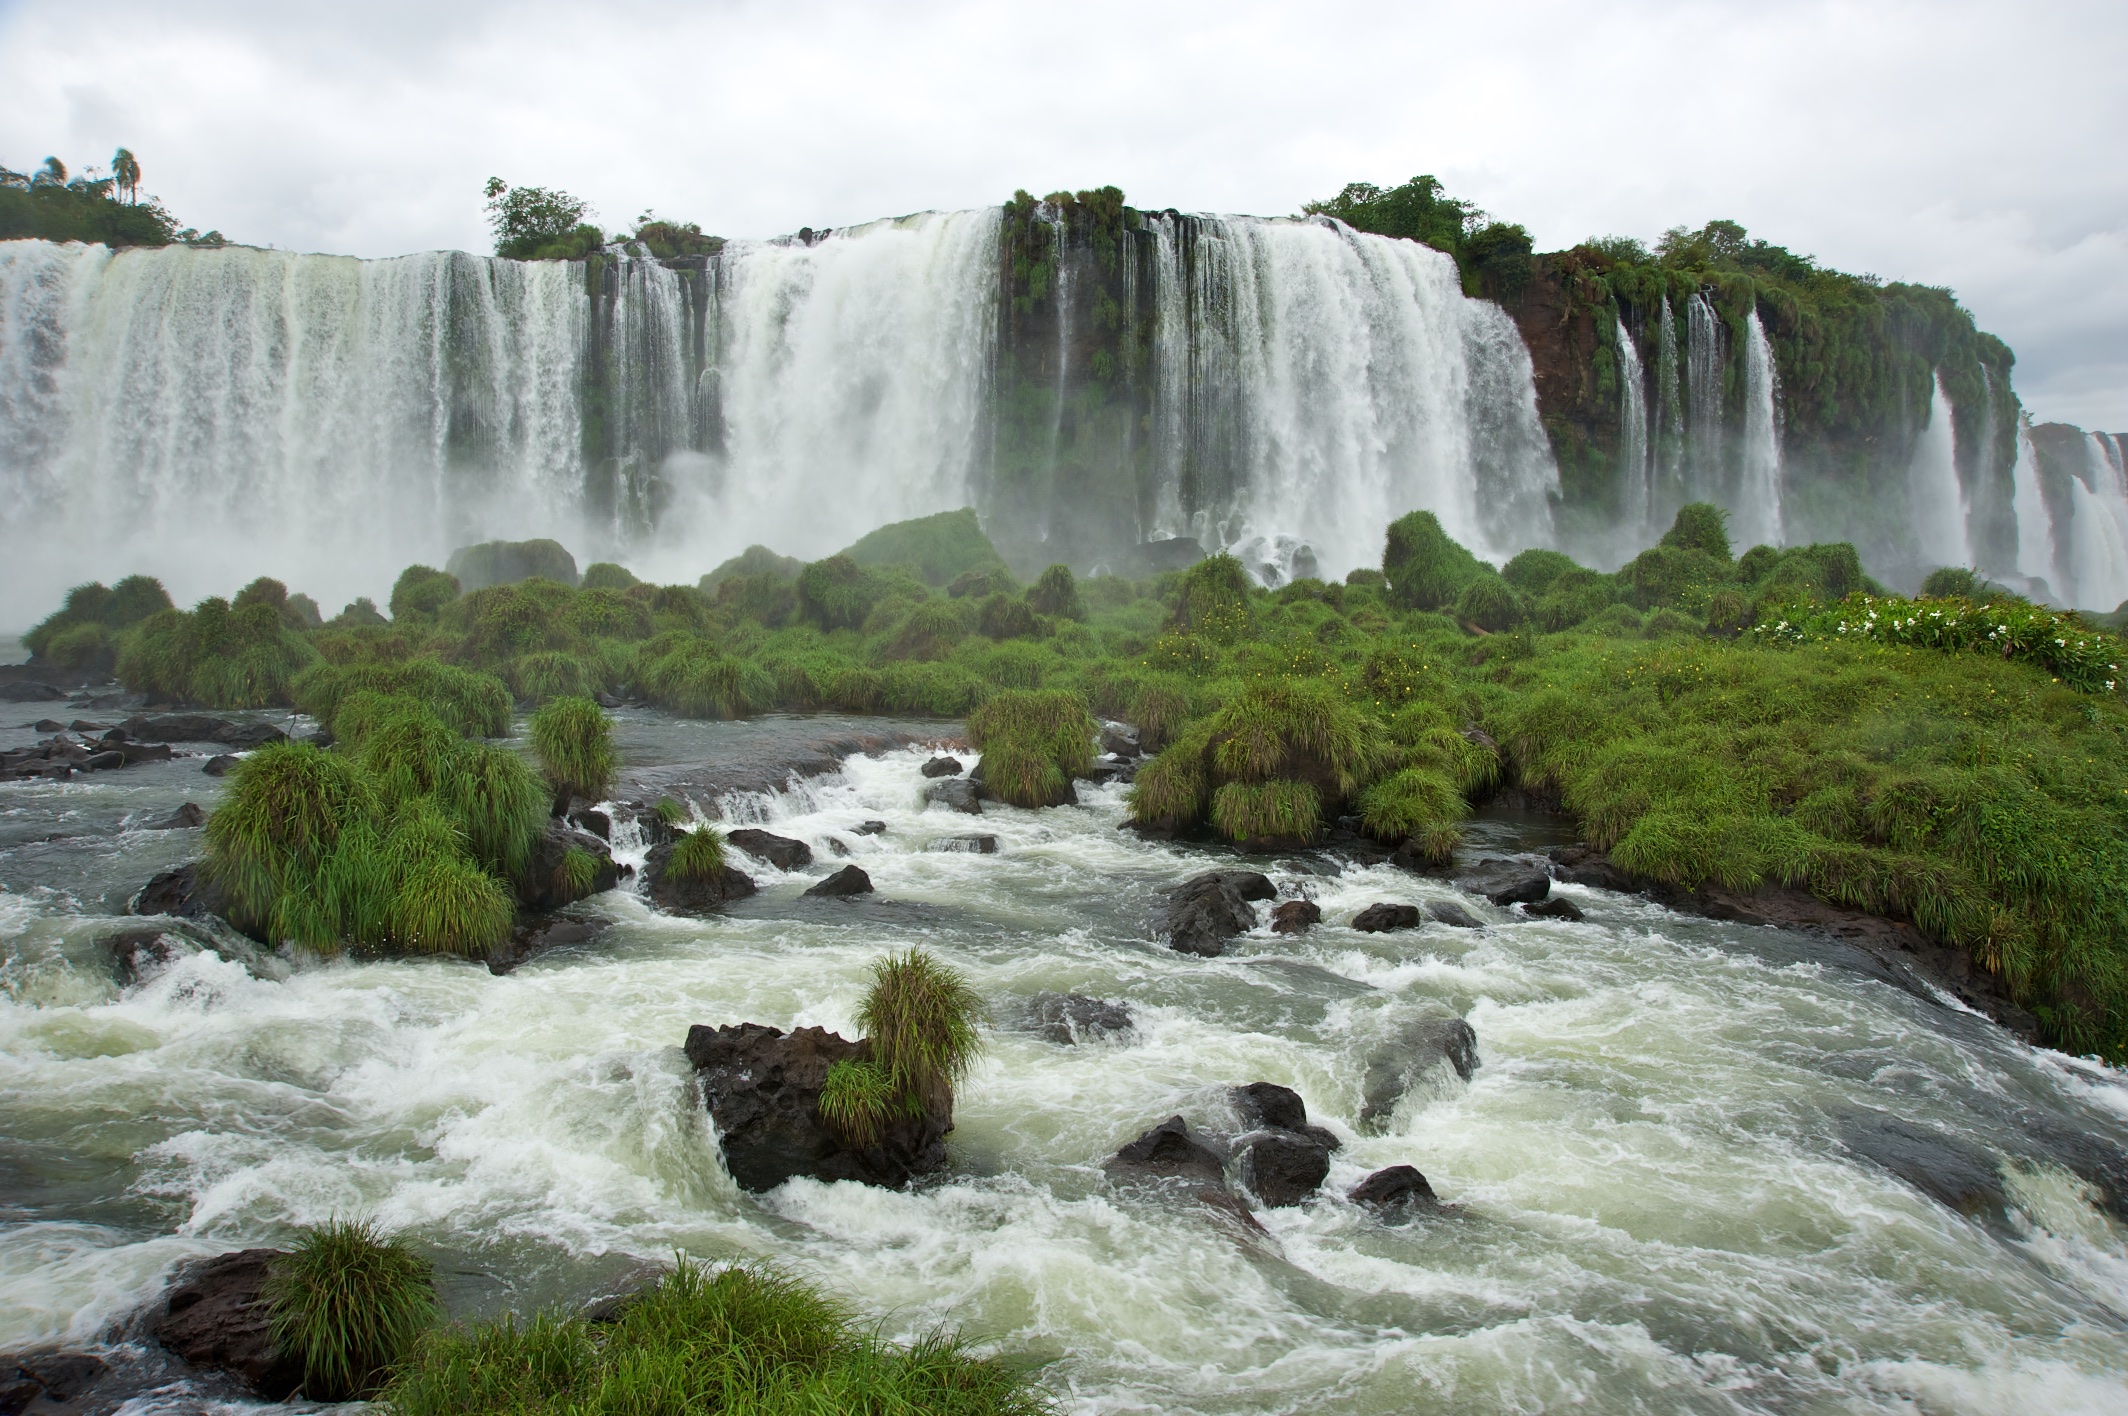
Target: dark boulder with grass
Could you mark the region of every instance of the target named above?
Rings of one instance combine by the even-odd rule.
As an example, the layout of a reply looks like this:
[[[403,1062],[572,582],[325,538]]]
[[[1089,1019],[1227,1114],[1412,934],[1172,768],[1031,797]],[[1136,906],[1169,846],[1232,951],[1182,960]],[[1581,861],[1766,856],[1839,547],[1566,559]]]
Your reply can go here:
[[[228,1372],[267,1401],[286,1401],[303,1383],[303,1366],[300,1358],[284,1350],[272,1333],[272,1311],[264,1295],[274,1263],[285,1256],[279,1249],[253,1248],[217,1256],[182,1267],[160,1310],[148,1322],[149,1333],[167,1349],[192,1366]]]
[[[129,905],[129,913],[140,916],[168,915],[183,918],[196,918],[225,914],[227,901],[222,891],[203,876],[199,862],[192,862],[159,873],[151,878]]]
[[[607,842],[558,818],[548,817],[516,882],[519,902],[532,911],[550,911],[617,886],[620,875]]]
[[[1414,905],[1389,902],[1380,902],[1364,908],[1355,915],[1351,922],[1351,927],[1361,932],[1377,933],[1416,928],[1420,921],[1420,910]]]
[[[725,841],[756,859],[767,863],[782,871],[789,871],[813,864],[813,851],[805,842],[754,828],[741,828],[725,833]]]
[[[1156,928],[1173,950],[1213,958],[1222,953],[1227,941],[1256,927],[1257,918],[1251,902],[1274,899],[1277,891],[1267,877],[1256,871],[1215,870],[1197,875],[1168,891],[1160,908]]]
[[[272,1259],[260,1292],[276,1348],[301,1363],[303,1394],[316,1402],[342,1402],[370,1396],[414,1350],[421,1335],[441,1317],[431,1265],[402,1237],[385,1234],[371,1222],[335,1220],[304,1230],[290,1250]]]
[[[726,903],[757,893],[752,878],[724,863],[721,838],[710,828],[699,828],[653,848],[645,859],[643,874],[649,896],[660,908],[681,913],[693,913],[717,909]]]
[[[858,866],[848,865],[808,888],[803,894],[811,897],[848,898],[873,892],[874,887],[868,874]]]
[[[698,1025],[690,1029],[684,1046],[714,1120],[727,1169],[743,1189],[765,1192],[800,1174],[824,1181],[849,1180],[896,1188],[943,1167],[951,1114],[894,1112],[885,1118],[875,1144],[853,1148],[821,1114],[821,1094],[831,1069],[839,1063],[871,1064],[875,1053],[869,1040],[851,1041],[817,1027],[786,1032],[764,1025],[748,1023],[714,1028]]]

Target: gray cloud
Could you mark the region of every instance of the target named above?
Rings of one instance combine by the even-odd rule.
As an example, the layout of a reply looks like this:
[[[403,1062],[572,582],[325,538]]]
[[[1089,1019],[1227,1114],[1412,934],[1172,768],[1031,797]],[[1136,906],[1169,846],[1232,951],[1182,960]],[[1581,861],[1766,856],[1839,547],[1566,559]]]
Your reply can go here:
[[[757,235],[1113,181],[1141,205],[1279,213],[1357,178],[1390,182],[1427,170],[1555,248],[1596,232],[1641,235],[1719,215],[1839,267],[1950,287],[2020,354],[2019,389],[2036,416],[2128,429],[2128,99],[2128,13],[2117,4],[1810,4],[1184,5],[455,5],[105,4],[94,15],[42,1],[0,7],[10,82],[0,94],[0,160],[17,167],[55,151],[79,166],[125,143],[142,155],[149,182],[184,219],[257,243],[376,256],[439,246],[485,248],[478,187],[489,174],[577,190],[614,226],[648,206],[728,235]]]

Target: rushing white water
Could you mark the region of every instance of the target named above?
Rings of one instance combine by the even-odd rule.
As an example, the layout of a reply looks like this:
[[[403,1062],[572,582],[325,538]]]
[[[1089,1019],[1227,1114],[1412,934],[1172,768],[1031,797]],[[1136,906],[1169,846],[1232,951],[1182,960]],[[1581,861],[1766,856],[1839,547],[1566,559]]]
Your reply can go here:
[[[2090,483],[2073,476],[2069,480],[2073,512],[2071,527],[2071,560],[2075,604],[2081,608],[2109,612],[2128,601],[2128,469],[2124,469],[2121,448],[2108,434],[2094,433],[2085,435]]]
[[[2062,580],[2055,556],[2052,521],[2040,485],[2037,453],[2030,434],[2030,420],[2020,413],[2016,436],[2016,449],[2012,467],[2013,509],[2017,527],[2016,572],[2024,578],[2044,580],[2057,594]]]
[[[1654,459],[1655,496],[1650,507],[1651,525],[1666,528],[1678,507],[1687,500],[1685,480],[1686,418],[1681,388],[1681,361],[1674,314],[1667,295],[1661,299],[1656,374],[1657,398],[1657,438]]]
[[[1725,353],[1722,326],[1704,294],[1693,294],[1686,303],[1686,483],[1690,499],[1726,501],[1727,440],[1723,426]]]
[[[1620,392],[1620,431],[1618,457],[1621,491],[1620,520],[1623,533],[1637,541],[1651,540],[1662,529],[1653,525],[1654,487],[1645,378],[1637,346],[1623,319],[1613,320]]]
[[[1120,790],[1086,788],[1084,807],[985,813],[997,856],[924,849],[976,823],[920,804],[922,752],[850,761],[842,775],[729,806],[813,845],[821,864],[789,874],[758,866],[763,893],[722,917],[663,917],[623,890],[582,907],[614,927],[595,944],[543,957],[506,978],[444,962],[347,962],[263,980],[205,953],[120,989],[94,950],[101,893],[188,849],[174,834],[107,829],[101,823],[199,789],[196,769],[146,765],[92,784],[20,787],[0,866],[0,1118],[12,1191],[0,1241],[0,1351],[59,1336],[91,1341],[185,1256],[286,1238],[292,1223],[374,1215],[436,1257],[452,1312],[467,1317],[583,1300],[672,1255],[765,1256],[855,1297],[902,1337],[949,1318],[1014,1354],[1050,1359],[1040,1378],[1073,1413],[1305,1411],[2106,1412],[2128,1403],[2128,1236],[2026,1133],[2120,1144],[2128,1097],[2117,1074],[2024,1049],[1981,1021],[1851,970],[1830,941],[1681,917],[1641,900],[1564,886],[1588,921],[1535,921],[1388,867],[1270,865],[1285,889],[1313,894],[1327,922],[1306,937],[1255,931],[1211,961],[1159,948],[1143,924],[1152,895],[1208,864],[1205,853],[1120,832]],[[967,973],[994,1013],[988,1053],[961,1093],[948,1175],[908,1194],[799,1181],[757,1198],[732,1187],[678,1046],[690,1023],[818,1024],[850,1034],[869,965],[881,952],[919,942]],[[1224,1088],[1251,1079],[1292,1085],[1342,1142],[1323,1196],[1303,1209],[1261,1211],[1269,1238],[1247,1239],[1189,1204],[1113,1189],[1098,1168],[1115,1147],[1171,1113],[1225,1128]],[[1379,1128],[1359,1124],[1368,1068],[1416,1018],[1467,1015],[1482,1059],[1473,1081],[1428,1071]],[[1867,1159],[1871,1136],[1911,1133],[2002,1171],[2003,1218],[1954,1213]],[[1021,999],[1048,988],[1128,1001],[1138,1024],[1124,1040],[1068,1048],[1012,1029]],[[1337,1197],[1364,1173],[1389,1164],[1417,1164],[1458,1211],[1390,1227]],[[1489,927],[1358,934],[1345,921],[1373,900],[1458,899]],[[832,839],[872,875],[878,899],[816,902],[798,893],[830,867]],[[665,724],[624,714],[623,744],[662,732],[713,752],[750,726]]]
[[[1923,570],[1946,566],[1971,567],[1974,563],[1969,536],[1967,509],[1955,462],[1956,431],[1953,411],[1939,372],[1934,375],[1928,422],[1918,437],[1909,467],[1909,487],[1912,504],[1911,522]]]
[[[1733,508],[1733,537],[1739,545],[1784,544],[1782,462],[1778,377],[1771,348],[1755,307],[1747,317],[1742,362],[1744,419],[1738,455],[1738,493]]]

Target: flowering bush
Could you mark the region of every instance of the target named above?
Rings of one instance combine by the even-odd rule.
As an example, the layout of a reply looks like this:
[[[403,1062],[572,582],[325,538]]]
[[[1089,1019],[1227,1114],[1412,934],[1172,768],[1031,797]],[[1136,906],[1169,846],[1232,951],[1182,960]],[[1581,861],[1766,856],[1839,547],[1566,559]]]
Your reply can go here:
[[[2120,692],[2122,679],[2118,661],[2128,656],[2128,645],[2114,635],[2094,631],[2072,615],[2024,602],[1978,603],[1969,599],[1917,600],[1856,594],[1828,605],[1800,601],[1763,614],[1751,636],[1761,642],[1783,644],[1859,640],[1908,647],[1994,653],[2005,660],[2030,660],[2064,683],[2085,692]]]

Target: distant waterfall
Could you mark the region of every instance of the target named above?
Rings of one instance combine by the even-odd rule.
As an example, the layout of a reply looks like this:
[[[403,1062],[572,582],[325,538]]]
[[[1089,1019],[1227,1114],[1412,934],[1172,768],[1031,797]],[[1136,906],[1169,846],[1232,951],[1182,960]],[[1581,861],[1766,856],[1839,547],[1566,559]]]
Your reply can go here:
[[[1744,422],[1738,456],[1738,495],[1733,509],[1734,521],[1733,539],[1741,546],[1784,543],[1782,461],[1778,400],[1778,379],[1772,352],[1756,308],[1748,314],[1742,363]]]
[[[1619,366],[1620,402],[1619,464],[1622,489],[1621,506],[1621,529],[1632,538],[1651,537],[1663,528],[1653,525],[1654,494],[1647,401],[1642,364],[1635,342],[1622,317],[1613,321]]]
[[[1656,495],[1651,506],[1651,521],[1658,529],[1665,528],[1687,498],[1684,482],[1686,442],[1685,408],[1681,388],[1681,360],[1671,301],[1665,295],[1660,304],[1658,359],[1656,368],[1658,440],[1655,451]]]
[[[2051,592],[2059,593],[2063,583],[2055,561],[2053,528],[2040,483],[2037,453],[2031,438],[2029,420],[2020,415],[2016,436],[2016,450],[2012,470],[2012,506],[2017,528],[2016,572],[2020,577],[2046,581]]]
[[[2069,482],[2073,511],[2071,531],[2073,602],[2079,608],[2109,612],[2128,600],[2128,469],[2123,466],[2122,448],[2109,434],[2093,433],[2086,436],[2090,481],[2072,477]]]
[[[1956,434],[1952,407],[1939,372],[1934,375],[1928,421],[1917,440],[1909,468],[1912,525],[1923,572],[1943,566],[1970,567],[1974,562],[1969,538],[1967,512],[1955,462]]]
[[[1686,494],[1693,500],[1719,500],[1727,451],[1723,422],[1724,351],[1721,325],[1705,295],[1695,293],[1687,302],[1686,385]]]

